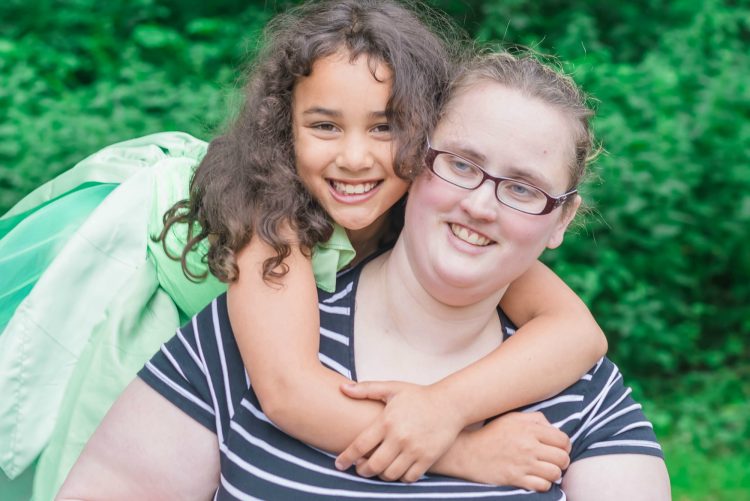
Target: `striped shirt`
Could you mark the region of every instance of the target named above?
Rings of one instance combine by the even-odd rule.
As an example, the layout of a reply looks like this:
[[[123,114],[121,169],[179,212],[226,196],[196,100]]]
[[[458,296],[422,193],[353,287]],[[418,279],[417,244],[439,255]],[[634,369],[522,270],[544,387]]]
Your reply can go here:
[[[334,456],[305,444],[283,433],[263,413],[245,370],[229,322],[225,295],[221,295],[175,334],[138,374],[144,381],[182,410],[216,434],[221,456],[221,476],[215,499],[430,499],[565,500],[565,495],[557,484],[544,494],[517,488],[472,483],[449,477],[430,475],[411,485],[359,477],[353,469],[342,473],[334,467]],[[571,462],[595,455],[631,453],[662,456],[651,426],[623,383],[621,374],[612,362],[604,357],[575,384],[556,396],[527,407],[523,411],[540,411],[552,423],[570,436],[572,443]],[[321,318],[320,359],[323,364],[349,378],[356,380],[353,350],[354,301],[361,266],[340,274],[337,289],[334,293],[318,292]],[[505,339],[515,331],[509,320],[500,312]]]

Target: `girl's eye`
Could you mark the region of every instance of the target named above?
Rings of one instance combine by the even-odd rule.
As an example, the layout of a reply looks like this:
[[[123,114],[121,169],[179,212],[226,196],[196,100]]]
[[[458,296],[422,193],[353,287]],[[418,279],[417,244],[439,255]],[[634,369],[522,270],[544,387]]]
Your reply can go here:
[[[316,123],[311,126],[314,129],[326,132],[333,132],[337,130],[336,126],[330,123]]]
[[[386,134],[391,132],[391,128],[389,124],[387,123],[383,123],[385,124],[379,124],[372,128],[371,130],[376,133],[384,133]]]

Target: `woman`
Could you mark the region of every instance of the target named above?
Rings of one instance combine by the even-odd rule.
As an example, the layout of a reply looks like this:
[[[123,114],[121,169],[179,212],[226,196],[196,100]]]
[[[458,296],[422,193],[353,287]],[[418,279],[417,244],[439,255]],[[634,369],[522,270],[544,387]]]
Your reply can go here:
[[[593,146],[587,123],[590,113],[572,82],[530,58],[500,54],[475,60],[458,79],[431,140],[426,157],[427,170],[417,178],[410,189],[404,229],[392,250],[340,275],[337,292],[320,294],[322,362],[352,379],[394,379],[416,384],[430,384],[487,355],[514,332],[511,323],[496,307],[510,282],[528,269],[546,247],[557,248],[581,201],[576,190]],[[545,493],[460,481],[436,475],[408,485],[373,480],[335,469],[333,457],[287,436],[264,416],[247,378],[229,323],[222,295],[163,347],[122,395],[90,441],[60,492],[60,498],[166,499],[245,498],[281,499],[295,496],[318,497],[411,498],[476,497],[534,499],[560,499],[563,491],[573,499],[669,499],[668,477],[653,432],[613,364],[603,358],[584,378],[563,392],[523,410],[525,415],[511,414],[464,431],[431,471],[479,482],[500,483],[503,450],[491,441],[513,429],[515,435],[532,434],[540,438],[529,460],[554,473],[562,447],[556,436],[518,427],[514,419],[539,420],[536,410],[571,439],[570,465],[558,484]]]

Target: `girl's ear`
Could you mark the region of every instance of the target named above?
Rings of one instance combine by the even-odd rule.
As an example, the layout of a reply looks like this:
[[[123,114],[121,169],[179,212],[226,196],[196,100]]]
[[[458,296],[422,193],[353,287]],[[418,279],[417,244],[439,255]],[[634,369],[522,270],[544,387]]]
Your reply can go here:
[[[562,215],[548,241],[547,248],[554,249],[562,244],[565,232],[575,216],[582,201],[581,197],[576,194],[574,199],[562,207]]]

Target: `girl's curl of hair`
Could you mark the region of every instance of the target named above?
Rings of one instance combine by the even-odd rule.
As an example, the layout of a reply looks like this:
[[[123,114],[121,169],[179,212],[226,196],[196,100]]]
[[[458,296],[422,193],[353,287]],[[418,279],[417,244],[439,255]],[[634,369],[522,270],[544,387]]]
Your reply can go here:
[[[237,117],[226,133],[212,141],[191,182],[189,200],[178,201],[164,216],[164,228],[159,237],[166,251],[166,234],[174,224],[188,224],[188,240],[181,256],[169,256],[181,260],[184,273],[191,279],[203,278],[188,270],[186,257],[204,238],[209,240],[207,259],[210,271],[222,281],[229,282],[237,279],[238,271],[235,254],[254,237],[259,237],[273,248],[276,254],[263,263],[263,279],[282,277],[287,270],[284,260],[290,255],[292,242],[288,229],[292,230],[294,243],[308,253],[315,244],[331,237],[332,225],[325,211],[308,193],[296,173],[292,126],[292,92],[298,78],[310,75],[315,61],[344,49],[352,61],[364,55],[373,63],[386,63],[392,71],[392,88],[386,111],[395,143],[394,170],[401,178],[412,179],[421,171],[426,136],[436,122],[446,86],[452,77],[457,57],[463,50],[465,38],[444,16],[421,4],[396,2],[392,0],[331,0],[306,3],[275,17],[265,28],[262,47],[248,72],[244,103]]]

